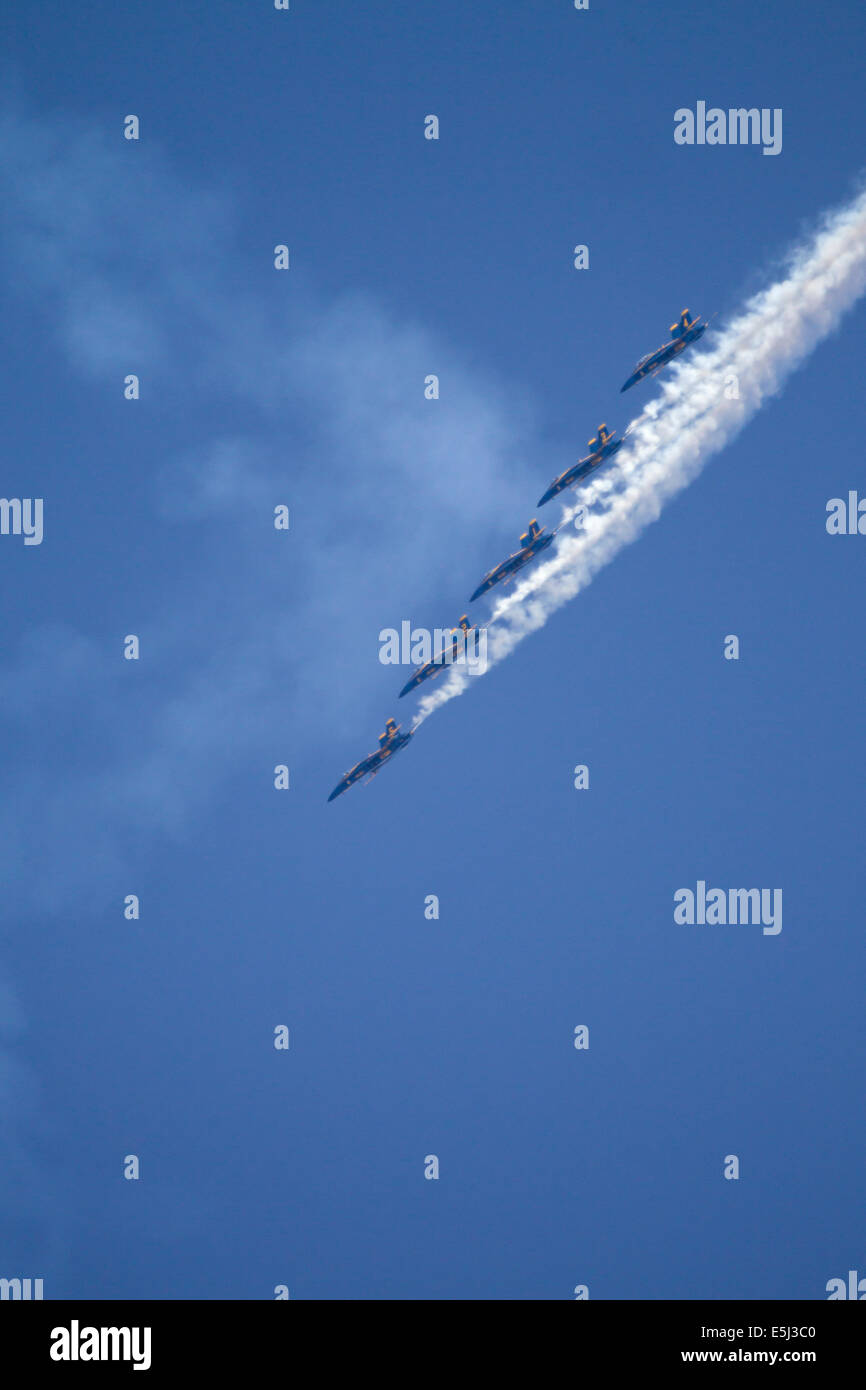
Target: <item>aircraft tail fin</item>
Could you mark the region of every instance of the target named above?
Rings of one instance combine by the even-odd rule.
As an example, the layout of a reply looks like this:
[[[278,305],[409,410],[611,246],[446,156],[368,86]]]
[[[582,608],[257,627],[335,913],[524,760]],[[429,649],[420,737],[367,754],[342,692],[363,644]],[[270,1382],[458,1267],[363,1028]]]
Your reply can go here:
[[[678,321],[670,326],[671,335],[675,338],[680,338],[696,322],[695,318],[691,316],[688,309],[684,309],[679,317]]]

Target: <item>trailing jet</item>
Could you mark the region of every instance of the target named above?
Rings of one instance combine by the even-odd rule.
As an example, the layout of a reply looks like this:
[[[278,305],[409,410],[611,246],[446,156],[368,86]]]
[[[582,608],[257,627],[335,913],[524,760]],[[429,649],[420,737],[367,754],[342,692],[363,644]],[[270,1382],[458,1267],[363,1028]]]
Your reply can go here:
[[[507,582],[539,553],[552,543],[555,533],[544,534],[544,528],[538,526],[537,520],[533,519],[530,523],[527,531],[520,538],[521,549],[510,556],[489,572],[472,595],[470,601],[473,601],[499,582]]]
[[[625,440],[614,440],[612,434],[607,431],[605,424],[600,424],[597,435],[587,442],[592,453],[557,477],[539,501],[538,506],[543,505],[564,489],[577,483],[598,467],[607,459],[613,456]]]
[[[622,393],[649,374],[653,374],[679,354],[690,344],[697,341],[703,334],[708,325],[699,323],[700,316],[693,319],[685,308],[676,323],[671,326],[672,341],[640,359],[632,375],[621,388]]]
[[[401,733],[400,726],[396,724],[393,718],[388,718],[385,729],[379,736],[379,747],[345,774],[328,798],[329,803],[367,775],[374,776],[397,751],[406,745],[413,736],[413,732]]]
[[[417,668],[410,679],[401,690],[398,698],[401,698],[428,679],[435,679],[445,666],[453,664],[465,647],[470,634],[476,629],[468,623],[468,616],[464,614],[459,620],[458,627],[453,629],[450,648],[445,650],[437,657]]]

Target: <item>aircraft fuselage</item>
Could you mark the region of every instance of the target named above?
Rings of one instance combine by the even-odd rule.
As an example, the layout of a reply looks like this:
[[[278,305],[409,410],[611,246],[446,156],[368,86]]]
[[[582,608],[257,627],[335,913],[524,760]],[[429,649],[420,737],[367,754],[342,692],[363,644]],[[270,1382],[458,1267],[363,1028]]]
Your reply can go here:
[[[648,375],[660,369],[683,351],[688,346],[699,339],[706,330],[707,324],[695,324],[690,326],[674,339],[640,361],[632,375],[621,388],[622,393]]]

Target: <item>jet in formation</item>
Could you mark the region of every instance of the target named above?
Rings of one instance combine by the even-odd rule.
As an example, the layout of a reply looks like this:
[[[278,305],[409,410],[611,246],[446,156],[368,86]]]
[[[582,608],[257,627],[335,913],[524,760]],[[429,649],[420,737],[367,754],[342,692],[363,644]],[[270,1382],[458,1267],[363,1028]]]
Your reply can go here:
[[[538,554],[552,543],[555,532],[545,534],[544,528],[539,526],[537,520],[533,519],[530,523],[527,532],[520,536],[520,549],[498,565],[487,574],[472,595],[471,602],[500,582],[507,582]]]
[[[677,322],[671,325],[672,340],[653,352],[640,359],[633,373],[621,388],[622,393],[648,375],[655,373],[683,351],[688,346],[702,337],[707,325],[699,323],[700,317],[691,318],[688,309],[684,309]]]
[[[367,776],[373,778],[393,755],[408,743],[413,736],[413,732],[401,733],[400,726],[396,724],[393,718],[388,718],[385,729],[379,736],[379,747],[346,773],[329,796],[328,801],[332,801],[360,780]]]
[[[435,679],[445,666],[453,664],[463,649],[470,635],[475,629],[475,625],[469,625],[468,616],[464,614],[459,620],[458,627],[452,629],[452,638],[449,650],[421,666],[416,670],[400,692],[398,699],[404,696],[428,679]]]
[[[621,390],[625,391],[647,376],[653,375],[703,335],[707,326],[684,309],[671,328],[671,341],[641,359]],[[488,573],[471,596],[472,602],[499,583],[506,583],[553,542],[557,530],[547,533],[534,518],[520,540],[520,548]],[[567,488],[579,483],[620,449],[625,439],[617,439],[603,423],[588,444],[590,453],[555,479],[539,501],[540,507]],[[328,798],[331,802],[361,779],[374,777],[390,758],[410,741],[414,732],[403,733],[393,718],[389,718],[379,740],[379,747],[345,774]],[[467,615],[463,615],[451,634],[451,645],[434,659],[418,667],[400,692],[400,699],[428,679],[435,679],[444,667],[453,663],[475,626],[470,626]]]
[[[617,432],[609,433],[604,423],[599,426],[598,434],[587,442],[591,451],[589,455],[565,471],[555,479],[539,501],[538,506],[545,504],[563,490],[579,482],[617,452],[623,443],[624,439],[614,440],[612,435]]]

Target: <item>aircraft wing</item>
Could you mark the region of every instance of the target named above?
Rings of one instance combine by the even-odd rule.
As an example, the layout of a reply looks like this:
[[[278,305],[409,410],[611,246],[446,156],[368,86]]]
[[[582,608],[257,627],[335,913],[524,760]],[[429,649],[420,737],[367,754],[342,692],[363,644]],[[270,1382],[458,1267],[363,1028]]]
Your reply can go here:
[[[373,771],[380,761],[380,755],[377,751],[361,761],[356,766],[346,773],[329,796],[328,801],[332,801],[352,786],[369,772]]]
[[[542,537],[532,548],[511,557],[509,575],[515,574],[551,544],[556,533],[552,532]]]
[[[509,573],[509,561],[505,561],[488,573],[471,596],[470,602],[474,601],[486,592]]]
[[[620,439],[606,445],[603,450],[597,452],[580,461],[564,472],[553,482],[539,501],[539,506],[544,504],[566,488],[578,482],[615,454],[625,440]]]
[[[689,319],[688,323],[673,341],[665,344],[656,351],[643,358],[638,362],[632,375],[621,388],[622,393],[649,374],[653,373],[665,365],[680,353],[686,347],[699,340],[708,325],[699,323],[699,317]]]
[[[530,529],[531,539],[522,549],[510,556],[494,569],[487,574],[481,584],[472,595],[470,601],[474,601],[498,582],[508,579],[544,549],[552,543],[555,533],[542,535],[544,528],[539,528],[534,520]],[[521,541],[527,538],[521,536]]]
[[[353,781],[350,774],[346,775],[328,797],[330,803],[353,785]]]
[[[653,372],[666,363],[675,352],[675,344],[669,344],[648,355],[638,363],[632,375],[621,388],[621,392],[625,391],[649,374]]]
[[[394,753],[407,744],[414,735],[414,731],[403,733],[395,731],[392,737],[345,774],[328,798],[329,802],[335,799],[357,782],[369,774],[374,775],[390,758]]]
[[[410,692],[427,679],[433,676],[437,673],[437,667],[435,663],[430,662],[416,669],[416,670],[401,690],[398,697],[401,698]]]

